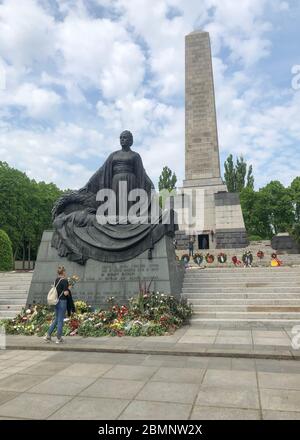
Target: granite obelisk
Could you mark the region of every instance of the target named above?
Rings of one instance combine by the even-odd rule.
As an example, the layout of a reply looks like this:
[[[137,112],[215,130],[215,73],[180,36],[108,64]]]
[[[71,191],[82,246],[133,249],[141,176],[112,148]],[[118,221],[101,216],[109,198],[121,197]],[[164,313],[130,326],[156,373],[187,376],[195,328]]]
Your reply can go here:
[[[246,247],[248,242],[238,193],[229,193],[221,175],[214,84],[211,49],[209,32],[195,31],[185,37],[185,179],[183,183],[183,189],[184,193],[197,189],[201,189],[203,193],[203,217],[191,227],[184,224],[180,225],[177,235],[178,248],[186,248],[187,241],[191,235],[194,237],[196,246],[200,249],[229,248]]]

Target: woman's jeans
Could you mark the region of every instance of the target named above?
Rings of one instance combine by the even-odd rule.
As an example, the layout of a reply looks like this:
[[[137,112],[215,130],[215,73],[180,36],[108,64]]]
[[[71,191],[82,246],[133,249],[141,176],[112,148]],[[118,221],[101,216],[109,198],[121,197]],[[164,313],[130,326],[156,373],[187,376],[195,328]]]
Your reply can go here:
[[[64,321],[64,320],[67,308],[67,301],[65,300],[59,300],[55,307],[55,318],[50,327],[48,331],[48,335],[51,336],[51,335],[57,326],[57,338],[61,339]]]

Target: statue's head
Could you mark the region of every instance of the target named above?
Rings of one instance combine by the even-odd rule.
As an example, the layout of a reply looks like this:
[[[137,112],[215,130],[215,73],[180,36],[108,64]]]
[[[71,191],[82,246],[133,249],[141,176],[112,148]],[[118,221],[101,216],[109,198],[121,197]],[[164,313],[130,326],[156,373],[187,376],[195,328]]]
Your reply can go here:
[[[124,147],[129,148],[132,146],[133,142],[133,136],[131,132],[127,130],[124,130],[120,135],[120,143],[123,149]]]

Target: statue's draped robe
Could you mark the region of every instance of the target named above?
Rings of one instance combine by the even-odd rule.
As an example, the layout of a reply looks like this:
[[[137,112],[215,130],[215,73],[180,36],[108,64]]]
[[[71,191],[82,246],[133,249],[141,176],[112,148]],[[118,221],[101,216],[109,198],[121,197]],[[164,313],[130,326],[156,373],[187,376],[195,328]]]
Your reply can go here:
[[[162,224],[162,218],[159,214],[155,224],[101,224],[97,221],[96,212],[100,203],[96,201],[96,195],[100,189],[116,189],[119,179],[127,182],[129,191],[136,188],[143,189],[147,192],[150,202],[153,185],[145,171],[139,154],[132,151],[126,152],[120,150],[110,155],[104,164],[92,177],[82,189],[63,196],[59,199],[53,209],[54,225],[55,229],[51,245],[58,250],[59,255],[83,265],[90,258],[100,261],[109,262],[125,261],[134,258],[148,249],[153,249],[154,245],[166,234],[172,235],[175,229],[172,220],[170,224]]]

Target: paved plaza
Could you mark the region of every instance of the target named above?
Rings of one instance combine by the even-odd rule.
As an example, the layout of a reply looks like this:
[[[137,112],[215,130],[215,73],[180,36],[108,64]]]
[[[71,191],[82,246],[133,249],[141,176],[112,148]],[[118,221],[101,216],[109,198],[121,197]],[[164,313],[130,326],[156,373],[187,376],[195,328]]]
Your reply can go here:
[[[96,419],[100,420],[147,419],[199,419],[300,419],[300,362],[293,360],[247,359],[238,358],[198,356],[149,355],[145,354],[61,352],[39,350],[1,350],[0,355],[0,419]]]
[[[101,352],[105,351],[138,354],[148,354],[201,355],[231,357],[266,358],[275,359],[300,360],[300,349],[293,347],[292,342],[294,335],[291,328],[278,328],[274,329],[260,328],[223,328],[195,327],[187,325],[176,331],[173,335],[146,337],[132,337],[128,336],[120,337],[83,337],[77,336],[65,338],[66,344],[56,346],[54,342],[50,344],[45,344],[42,338],[34,336],[27,336],[7,335],[7,348],[12,349],[62,350],[67,351],[73,350],[85,352]]]

